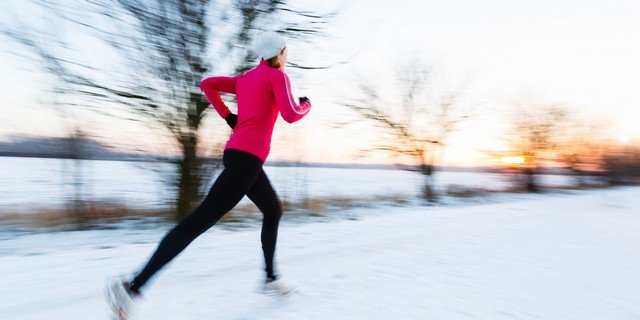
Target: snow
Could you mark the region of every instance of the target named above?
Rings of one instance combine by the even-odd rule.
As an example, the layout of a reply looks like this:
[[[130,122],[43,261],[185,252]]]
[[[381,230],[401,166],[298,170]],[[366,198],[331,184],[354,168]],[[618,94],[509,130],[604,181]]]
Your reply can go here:
[[[525,319],[640,319],[640,187],[534,195],[504,202],[463,206],[431,207],[420,206],[353,209],[352,215],[359,219],[314,223],[295,223],[286,219],[281,226],[278,251],[278,266],[287,281],[297,285],[301,292],[289,298],[264,296],[255,292],[260,280],[262,267],[258,226],[234,231],[217,226],[200,237],[150,283],[139,306],[137,319]],[[142,265],[167,228],[100,230],[15,235],[5,234],[0,239],[0,317],[4,319],[107,319],[102,293],[104,280],[113,275],[130,273]]]
[[[20,209],[29,212],[32,206],[60,207],[75,196],[75,176],[79,177],[82,200],[105,200],[109,202],[119,202],[135,208],[167,208],[175,196],[175,191],[167,184],[175,174],[175,167],[170,163],[81,160],[80,172],[76,174],[74,160],[62,159],[18,158],[0,157],[0,187],[0,217],[3,212],[13,212]],[[367,198],[380,196],[413,198],[419,195],[425,179],[418,173],[399,170],[378,170],[355,168],[344,169],[313,167],[278,167],[266,166],[265,170],[281,198],[288,201],[298,201],[306,197],[313,199],[342,197],[351,198]],[[494,190],[507,189],[512,178],[504,174],[480,172],[439,172],[434,173],[437,188],[444,190],[448,185],[453,185]],[[574,182],[573,177],[566,175],[541,175],[538,182],[543,186],[571,186]],[[211,179],[216,179],[217,174],[210,174]]]

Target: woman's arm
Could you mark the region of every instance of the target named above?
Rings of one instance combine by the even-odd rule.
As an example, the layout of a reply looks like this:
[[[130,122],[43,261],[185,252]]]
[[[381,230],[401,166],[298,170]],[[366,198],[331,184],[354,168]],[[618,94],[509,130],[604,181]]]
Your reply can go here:
[[[220,92],[236,94],[236,77],[209,77],[202,80],[200,84],[200,87],[204,93],[207,99],[220,116],[224,119],[231,113],[229,109],[220,96]]]
[[[281,114],[282,118],[289,123],[295,122],[303,118],[308,113],[311,108],[311,103],[307,100],[303,101],[298,105],[292,95],[290,82],[288,77],[283,71],[279,71],[273,74],[275,74],[273,78],[272,85],[275,98]]]

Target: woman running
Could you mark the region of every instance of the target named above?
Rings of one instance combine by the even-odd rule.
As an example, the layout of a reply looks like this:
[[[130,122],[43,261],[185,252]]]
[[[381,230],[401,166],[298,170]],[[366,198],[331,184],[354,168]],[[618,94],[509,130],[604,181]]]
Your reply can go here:
[[[302,119],[309,111],[311,107],[309,99],[305,97],[299,98],[299,105],[294,102],[288,77],[284,71],[287,60],[287,50],[285,40],[275,32],[265,32],[258,37],[254,49],[261,59],[259,65],[244,74],[234,77],[210,77],[201,81],[200,86],[209,102],[217,112],[234,131],[226,145],[223,155],[223,170],[200,205],[192,213],[166,234],[143,269],[130,279],[115,279],[107,288],[107,297],[112,310],[118,319],[128,319],[132,304],[140,295],[141,290],[152,276],[181,252],[196,238],[214,225],[219,219],[233,208],[246,195],[260,209],[264,216],[261,233],[261,240],[265,263],[265,279],[262,292],[274,294],[287,294],[292,290],[284,284],[274,270],[274,258],[279,222],[282,212],[280,201],[262,167],[269,153],[274,125],[279,113],[285,121],[292,123]],[[237,96],[238,114],[232,114],[221,98],[220,92],[233,94]]]

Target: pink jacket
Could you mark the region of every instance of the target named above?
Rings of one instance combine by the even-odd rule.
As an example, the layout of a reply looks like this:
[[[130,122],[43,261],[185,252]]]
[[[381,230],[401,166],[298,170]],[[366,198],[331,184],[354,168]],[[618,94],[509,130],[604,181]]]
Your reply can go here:
[[[292,123],[301,119],[309,112],[311,105],[306,101],[298,106],[291,92],[291,85],[288,77],[282,70],[271,67],[263,59],[257,67],[241,75],[234,77],[210,77],[201,81],[200,86],[208,100],[223,119],[231,112],[221,98],[220,92],[236,94],[238,106],[238,122],[233,131],[232,135],[226,145],[225,149],[236,149],[250,153],[265,161],[269,153],[273,129],[279,112],[285,121]]]

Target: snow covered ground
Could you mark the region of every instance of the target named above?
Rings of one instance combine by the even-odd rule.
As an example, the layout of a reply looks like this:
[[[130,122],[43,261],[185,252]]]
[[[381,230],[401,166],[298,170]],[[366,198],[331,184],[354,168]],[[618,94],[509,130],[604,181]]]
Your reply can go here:
[[[0,157],[0,206],[0,219],[2,212],[28,211],[32,213],[32,207],[50,207],[62,206],[76,196],[76,183],[81,183],[79,196],[85,200],[100,200],[123,203],[130,207],[146,209],[153,208],[168,208],[175,196],[175,191],[166,183],[174,178],[176,168],[170,163],[81,160],[81,170],[76,173],[74,160],[62,159],[22,158]],[[266,166],[265,170],[282,200],[295,201],[308,197],[312,199],[331,197],[359,198],[381,196],[395,196],[413,198],[419,195],[425,178],[414,172],[398,170],[346,169],[311,167],[278,167]],[[435,183],[437,188],[444,189],[450,185],[497,190],[503,190],[509,187],[513,178],[506,174],[479,172],[435,172]],[[538,182],[543,186],[572,186],[575,182],[573,177],[566,175],[541,175]],[[218,174],[212,174],[208,185],[212,184]]]
[[[382,208],[369,217],[366,212],[354,213],[361,219],[314,223],[285,222],[281,229],[278,255],[279,268],[287,280],[298,285],[302,293],[285,299],[255,294],[262,268],[258,227],[233,231],[215,227],[196,241],[150,283],[138,312],[138,319],[552,319],[640,319],[640,187],[532,196],[508,202],[466,206]],[[139,267],[152,251],[166,229],[129,230],[125,229],[50,233],[0,237],[0,319],[107,319],[102,293],[104,280],[110,276],[130,272]]]

